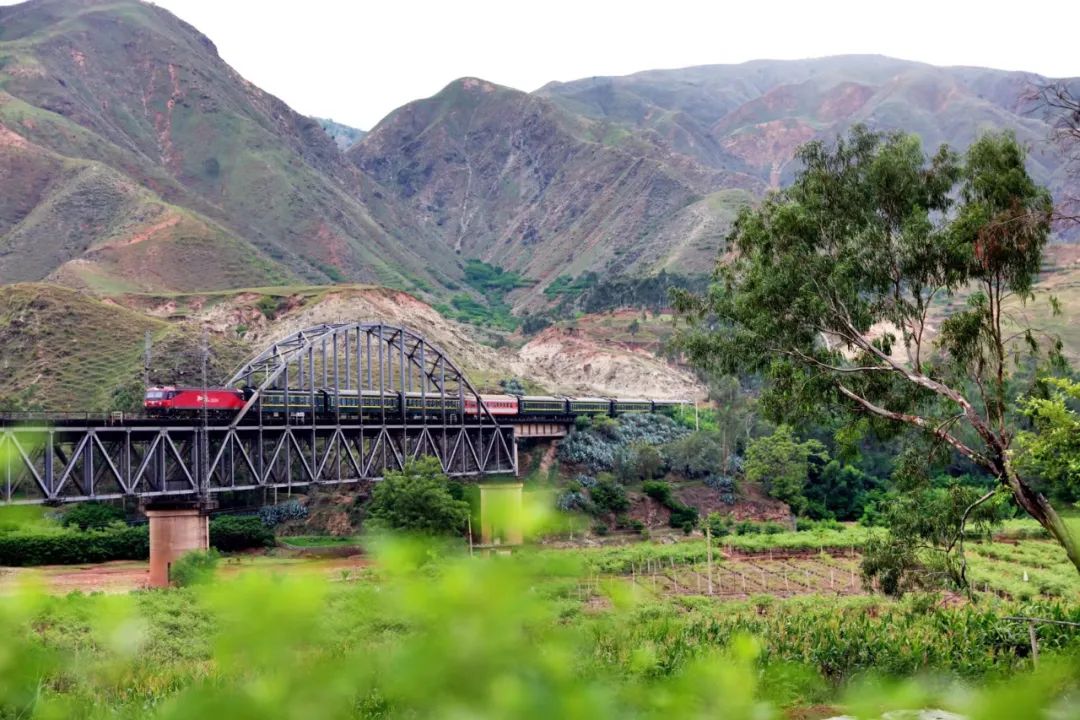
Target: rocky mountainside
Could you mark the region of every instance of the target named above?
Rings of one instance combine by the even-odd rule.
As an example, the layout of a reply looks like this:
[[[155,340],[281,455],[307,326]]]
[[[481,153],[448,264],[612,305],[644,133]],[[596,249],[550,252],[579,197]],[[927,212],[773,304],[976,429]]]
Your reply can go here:
[[[31,0],[0,11],[0,282],[48,280],[102,294],[220,289],[297,283],[364,282],[402,289],[434,301],[464,293],[468,302],[484,302],[483,293],[466,282],[466,262],[474,258],[526,276],[508,300],[519,311],[546,302],[545,287],[595,272],[601,277],[658,272],[703,273],[710,269],[737,209],[791,177],[793,149],[811,138],[831,138],[855,122],[919,132],[929,146],[945,141],[962,149],[984,128],[1012,128],[1031,147],[1032,172],[1060,194],[1069,184],[1039,113],[1021,98],[1039,76],[971,68],[942,68],[872,56],[690,68],[552,84],[529,94],[473,78],[454,81],[436,95],[396,109],[363,138],[354,128],[303,116],[245,80],[223,62],[210,39],[161,8],[136,0]]]
[[[747,174],[706,166],[688,157],[672,153],[664,143],[614,124],[566,112],[548,100],[471,77],[453,82],[435,96],[409,104],[393,112],[347,153],[350,160],[407,207],[417,230],[458,252],[542,280],[594,270],[614,274],[657,268],[704,238],[712,239],[700,261],[714,257],[725,226],[716,220],[730,220],[737,206],[765,188],[763,183]]]
[[[928,148],[945,143],[962,150],[983,131],[1010,128],[1031,148],[1031,171],[1058,193],[1068,181],[1061,166],[1061,154],[1047,142],[1049,129],[1037,104],[1025,98],[1035,86],[1048,80],[1035,74],[966,67],[939,67],[880,56],[840,56],[798,61],[756,61],[735,65],[720,65],[649,71],[622,77],[597,77],[565,83],[550,83],[535,94],[553,100],[567,111],[657,134],[675,150],[715,169],[736,166],[777,187],[795,172],[791,154],[798,145],[815,138],[831,139],[859,121],[877,129],[901,129],[919,134]]]
[[[590,332],[587,326],[578,331],[553,327],[518,348],[494,348],[477,342],[476,330],[443,317],[430,306],[401,291],[372,286],[304,287],[250,291],[179,294],[120,294],[103,301],[80,292],[50,284],[25,283],[0,287],[0,410],[101,411],[138,408],[142,399],[146,333],[152,338],[149,381],[163,383],[198,383],[201,331],[206,327],[211,337],[210,382],[223,382],[239,363],[280,338],[321,323],[374,318],[416,329],[445,350],[481,391],[500,392],[499,380],[522,378],[531,390],[569,394],[701,398],[705,391],[689,370],[671,365],[649,351]]]
[[[295,279],[323,281],[353,278],[406,287],[441,284],[427,268],[439,255],[439,246],[415,246],[375,219],[360,197],[368,180],[349,163],[317,121],[297,114],[276,98],[251,85],[222,61],[210,39],[161,8],[132,0],[35,0],[0,9],[0,230],[0,282],[50,279],[94,289],[194,289],[278,283]],[[383,217],[393,220],[394,212],[382,210]]]

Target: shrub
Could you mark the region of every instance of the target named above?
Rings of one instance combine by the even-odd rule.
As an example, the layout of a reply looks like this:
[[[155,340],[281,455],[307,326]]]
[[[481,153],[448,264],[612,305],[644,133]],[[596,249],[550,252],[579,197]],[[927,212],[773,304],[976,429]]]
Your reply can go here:
[[[266,526],[258,516],[221,516],[210,520],[210,545],[220,551],[228,552],[260,547],[267,547],[274,544],[274,536],[272,530]]]
[[[713,512],[708,515],[705,521],[705,525],[709,528],[710,533],[712,537],[723,537],[729,535],[732,531],[732,520],[730,516],[723,515]]]
[[[735,534],[740,535],[746,535],[757,534],[761,532],[760,528],[757,524],[747,520],[738,522],[734,527]]]
[[[286,502],[274,505],[265,506],[259,509],[259,519],[268,527],[274,527],[285,522],[296,520],[304,520],[308,515],[308,508],[295,500],[290,500]]]
[[[770,521],[763,523],[761,528],[762,532],[767,535],[773,535],[782,533],[786,531],[786,528],[781,524]]]
[[[59,528],[41,528],[18,530],[0,534],[0,566],[28,566],[50,564],[74,564],[100,562],[115,560],[142,560],[149,557],[149,539],[148,526],[114,526],[83,531],[71,527]]]
[[[221,555],[214,548],[207,551],[193,551],[187,553],[170,565],[169,572],[170,579],[177,587],[185,587],[209,583],[213,578]]]
[[[609,534],[609,529],[606,523],[595,523],[592,528],[593,533],[599,536],[605,536]]]
[[[670,485],[667,482],[659,481],[644,482],[642,488],[643,492],[648,496],[668,508],[673,501]]]
[[[629,509],[630,503],[624,487],[613,479],[610,475],[604,474],[597,478],[597,484],[590,489],[591,499],[597,513],[602,514],[612,513],[616,514],[624,512]]]
[[[697,526],[699,518],[699,512],[697,508],[676,503],[671,509],[671,513],[669,525],[674,528],[681,528],[687,535]]]
[[[579,510],[591,514],[595,513],[595,508],[593,504],[585,494],[579,490],[565,490],[556,498],[556,507],[560,510],[568,512]]]
[[[69,527],[76,527],[82,530],[104,528],[115,522],[124,522],[125,516],[123,509],[114,505],[97,502],[84,502],[73,505],[62,514],[62,525]]]
[[[368,514],[376,523],[393,529],[413,531],[429,534],[458,534],[464,531],[469,515],[469,506],[466,501],[453,498],[449,481],[443,472],[440,462],[435,458],[429,456],[409,461],[401,471],[388,471],[383,481],[375,486]]]

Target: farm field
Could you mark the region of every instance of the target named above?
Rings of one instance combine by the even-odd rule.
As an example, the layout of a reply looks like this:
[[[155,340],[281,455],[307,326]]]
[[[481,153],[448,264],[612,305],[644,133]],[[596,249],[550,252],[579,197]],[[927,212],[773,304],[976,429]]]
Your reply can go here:
[[[226,563],[210,584],[122,595],[78,592],[0,596],[0,626],[7,636],[0,701],[17,710],[32,705],[41,716],[198,718],[211,716],[371,718],[468,716],[517,718],[686,717],[758,718],[855,716],[877,718],[888,708],[941,707],[973,717],[1003,717],[979,712],[985,693],[972,687],[1004,677],[1071,687],[1054,668],[1071,673],[1080,638],[1063,627],[1047,626],[1038,631],[1047,676],[1033,674],[1027,629],[1004,618],[1023,612],[1067,622],[1080,621],[1080,603],[1043,599],[1022,604],[992,596],[973,604],[915,595],[898,602],[847,587],[856,558],[849,554],[728,558],[713,569],[714,599],[707,596],[708,566],[646,558],[643,572],[633,565],[630,575],[596,573],[585,552],[551,551],[476,558],[407,541],[382,541],[372,546],[373,564],[347,576],[332,564],[261,556]],[[934,683],[908,685],[903,693],[891,694],[878,685],[870,697],[861,681],[870,673],[902,678],[934,674]],[[1057,689],[1012,710],[1022,710],[1055,702]],[[10,672],[33,661],[35,674]],[[874,715],[859,709],[871,701]]]

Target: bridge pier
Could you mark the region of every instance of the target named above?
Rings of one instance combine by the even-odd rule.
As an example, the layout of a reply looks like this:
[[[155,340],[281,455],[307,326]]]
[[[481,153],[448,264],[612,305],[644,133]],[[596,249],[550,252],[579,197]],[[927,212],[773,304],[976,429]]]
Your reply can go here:
[[[481,546],[488,547],[499,545],[508,546],[522,545],[523,541],[523,519],[522,497],[523,483],[480,484],[481,528]]]
[[[150,553],[149,572],[149,587],[167,587],[170,582],[170,570],[172,563],[186,553],[192,551],[205,551],[209,549],[209,516],[202,507],[189,506],[185,507],[165,507],[147,508],[146,513],[149,520]]]

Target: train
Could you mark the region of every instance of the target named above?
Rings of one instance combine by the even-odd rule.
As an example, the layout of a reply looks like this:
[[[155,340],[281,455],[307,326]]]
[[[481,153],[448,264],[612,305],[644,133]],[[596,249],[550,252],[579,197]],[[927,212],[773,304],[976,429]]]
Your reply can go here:
[[[369,417],[456,417],[460,415],[476,417],[481,414],[481,408],[472,392],[460,397],[456,395],[427,394],[418,392],[389,392],[321,389],[315,390],[313,404],[310,390],[265,389],[257,406],[265,416],[278,417],[304,415],[314,407],[315,414]],[[529,418],[601,415],[616,416],[637,413],[655,413],[673,409],[684,403],[676,400],[656,400],[636,398],[539,396],[504,394],[480,394],[480,400],[492,416],[511,418]],[[143,405],[147,414],[154,417],[196,417],[204,411],[215,417],[234,415],[244,407],[255,392],[252,388],[237,389],[156,386],[147,388]]]

